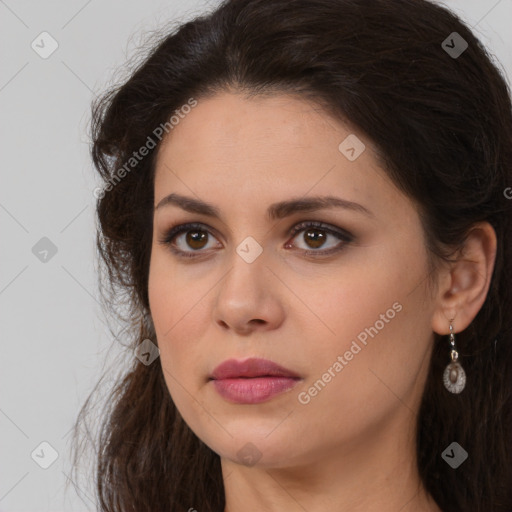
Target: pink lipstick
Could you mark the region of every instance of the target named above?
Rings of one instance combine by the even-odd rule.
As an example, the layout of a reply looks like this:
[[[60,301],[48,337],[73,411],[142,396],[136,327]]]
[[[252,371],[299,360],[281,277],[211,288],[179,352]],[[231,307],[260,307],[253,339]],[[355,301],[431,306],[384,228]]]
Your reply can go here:
[[[301,379],[299,375],[269,360],[257,358],[250,358],[245,360],[230,359],[217,366],[210,377],[217,392],[228,401],[241,404],[254,404],[266,401],[277,395],[294,387]]]

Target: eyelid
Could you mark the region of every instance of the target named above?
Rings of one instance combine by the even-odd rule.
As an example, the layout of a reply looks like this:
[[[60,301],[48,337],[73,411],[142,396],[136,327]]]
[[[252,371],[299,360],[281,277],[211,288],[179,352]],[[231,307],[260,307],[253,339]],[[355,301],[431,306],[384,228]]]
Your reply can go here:
[[[319,221],[309,220],[296,223],[287,231],[287,236],[295,238],[297,234],[310,228],[321,230],[338,238],[340,242],[336,247],[328,249],[309,250],[297,248],[292,250],[300,252],[305,255],[313,255],[316,257],[327,256],[341,251],[345,245],[353,241],[355,237],[345,229]],[[209,250],[185,251],[175,248],[172,242],[177,236],[188,231],[196,230],[206,232],[212,234],[217,238],[215,229],[204,223],[200,222],[190,222],[188,223],[179,223],[175,224],[165,231],[164,235],[157,241],[162,244],[168,246],[171,251],[179,257],[188,258],[198,258],[205,254],[208,254]],[[289,241],[285,243],[289,246]],[[342,245],[341,249],[339,245]]]
[[[313,228],[325,231],[338,237],[345,240],[349,241],[353,240],[354,236],[346,230],[333,225],[329,224],[319,221],[302,221],[292,227],[288,232],[288,236],[296,235],[296,234],[309,228]]]
[[[174,247],[171,240],[184,233],[195,230],[202,231],[209,233],[216,232],[216,230],[204,223],[192,222],[187,223],[179,223],[175,224],[165,231],[162,237],[159,238],[158,242],[166,246],[176,255],[183,258],[196,258],[200,257],[207,252],[202,250],[196,251],[183,251]]]
[[[340,253],[344,249],[346,245],[354,241],[355,237],[351,233],[344,229],[336,226],[319,221],[303,221],[296,224],[290,229],[289,236],[295,238],[298,233],[305,231],[309,228],[324,231],[329,234],[334,236],[339,239],[339,243],[334,247],[327,249],[311,250],[296,248],[290,250],[299,251],[303,256],[312,256],[317,259],[319,259]],[[286,245],[288,247],[288,241]]]
[[[163,236],[159,240],[159,242],[164,243],[170,243],[170,241],[178,235],[188,231],[197,230],[204,231],[210,233],[216,233],[216,230],[210,226],[204,223],[196,222],[191,222],[187,223],[178,223],[173,225],[164,232]]]

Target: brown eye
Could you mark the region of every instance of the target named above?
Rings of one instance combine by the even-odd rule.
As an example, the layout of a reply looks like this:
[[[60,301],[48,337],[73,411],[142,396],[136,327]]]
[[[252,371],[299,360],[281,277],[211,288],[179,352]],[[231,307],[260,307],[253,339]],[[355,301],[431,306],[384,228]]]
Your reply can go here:
[[[342,250],[346,245],[354,240],[354,236],[345,230],[314,221],[307,221],[293,227],[290,235],[302,242],[303,247],[297,247],[302,254],[309,256],[326,256]],[[216,238],[212,235],[212,231],[201,224],[191,223],[176,226],[170,229],[164,237],[158,241],[162,244],[167,246],[175,255],[185,258],[193,258],[210,253],[209,249],[215,248],[215,244],[211,245]],[[287,242],[284,248],[295,248],[296,244]],[[305,232],[301,238],[297,236],[300,232]],[[222,244],[218,241],[217,248],[221,248]],[[326,249],[318,250],[326,245]],[[330,239],[333,243],[329,244]]]
[[[187,231],[185,239],[188,246],[195,250],[203,249],[208,241],[208,234],[206,231],[194,230],[192,231]]]
[[[208,247],[209,243],[215,239],[215,237],[210,237],[211,232],[200,224],[183,224],[171,228],[163,238],[158,241],[164,245],[168,246],[173,253],[183,257],[195,257],[207,252],[212,246]]]
[[[292,243],[287,243],[285,248],[291,248],[295,246],[302,250],[304,254],[309,255],[319,255],[317,256],[328,255],[340,251],[343,247],[354,240],[354,236],[344,230],[326,225],[320,222],[311,221],[307,221],[293,227],[291,235],[303,244],[302,248],[300,244]],[[296,235],[303,232],[302,238]],[[326,249],[316,250],[323,247]]]
[[[318,229],[310,229],[305,231],[303,239],[310,247],[315,248],[320,248],[324,244],[327,237],[323,231]]]

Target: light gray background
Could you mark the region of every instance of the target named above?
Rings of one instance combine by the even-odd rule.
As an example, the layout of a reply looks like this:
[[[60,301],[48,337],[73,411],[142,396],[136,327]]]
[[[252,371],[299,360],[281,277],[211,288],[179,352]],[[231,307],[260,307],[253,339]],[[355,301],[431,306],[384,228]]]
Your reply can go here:
[[[145,33],[172,20],[184,21],[205,10],[213,9],[218,2],[194,1],[59,0],[47,1],[0,0],[0,36],[2,48],[0,72],[1,185],[0,192],[1,257],[0,272],[1,357],[0,376],[0,511],[77,511],[94,510],[91,488],[77,482],[82,500],[70,485],[65,493],[66,482],[70,476],[70,429],[80,407],[117,349],[100,310],[96,285],[95,227],[93,190],[99,184],[88,157],[90,101],[107,86],[116,70],[129,58]],[[449,0],[444,2],[467,21],[500,62],[509,80],[512,75],[512,0]],[[60,454],[48,469],[42,469],[30,455],[44,440]],[[58,49],[46,59],[41,58],[30,46],[46,30],[58,43]],[[57,253],[44,264],[33,254],[32,247],[43,237],[48,237],[57,248]],[[44,446],[36,451],[41,462],[51,453]]]

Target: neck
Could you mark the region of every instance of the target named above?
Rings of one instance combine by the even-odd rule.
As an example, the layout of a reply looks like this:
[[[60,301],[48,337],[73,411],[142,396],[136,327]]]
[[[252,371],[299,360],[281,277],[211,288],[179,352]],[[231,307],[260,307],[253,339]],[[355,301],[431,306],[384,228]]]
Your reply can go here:
[[[424,488],[417,472],[414,432],[406,432],[411,426],[410,410],[402,406],[400,413],[383,428],[382,424],[375,426],[373,435],[365,434],[364,438],[355,442],[351,441],[349,447],[342,445],[335,449],[331,445],[323,451],[314,453],[315,460],[311,461],[311,454],[306,455],[310,460],[305,459],[292,465],[276,467],[244,466],[227,459],[221,458],[226,500],[225,512],[276,512],[284,510],[302,512],[324,512],[330,510],[343,512],[442,512]],[[397,431],[407,435],[397,436]]]

